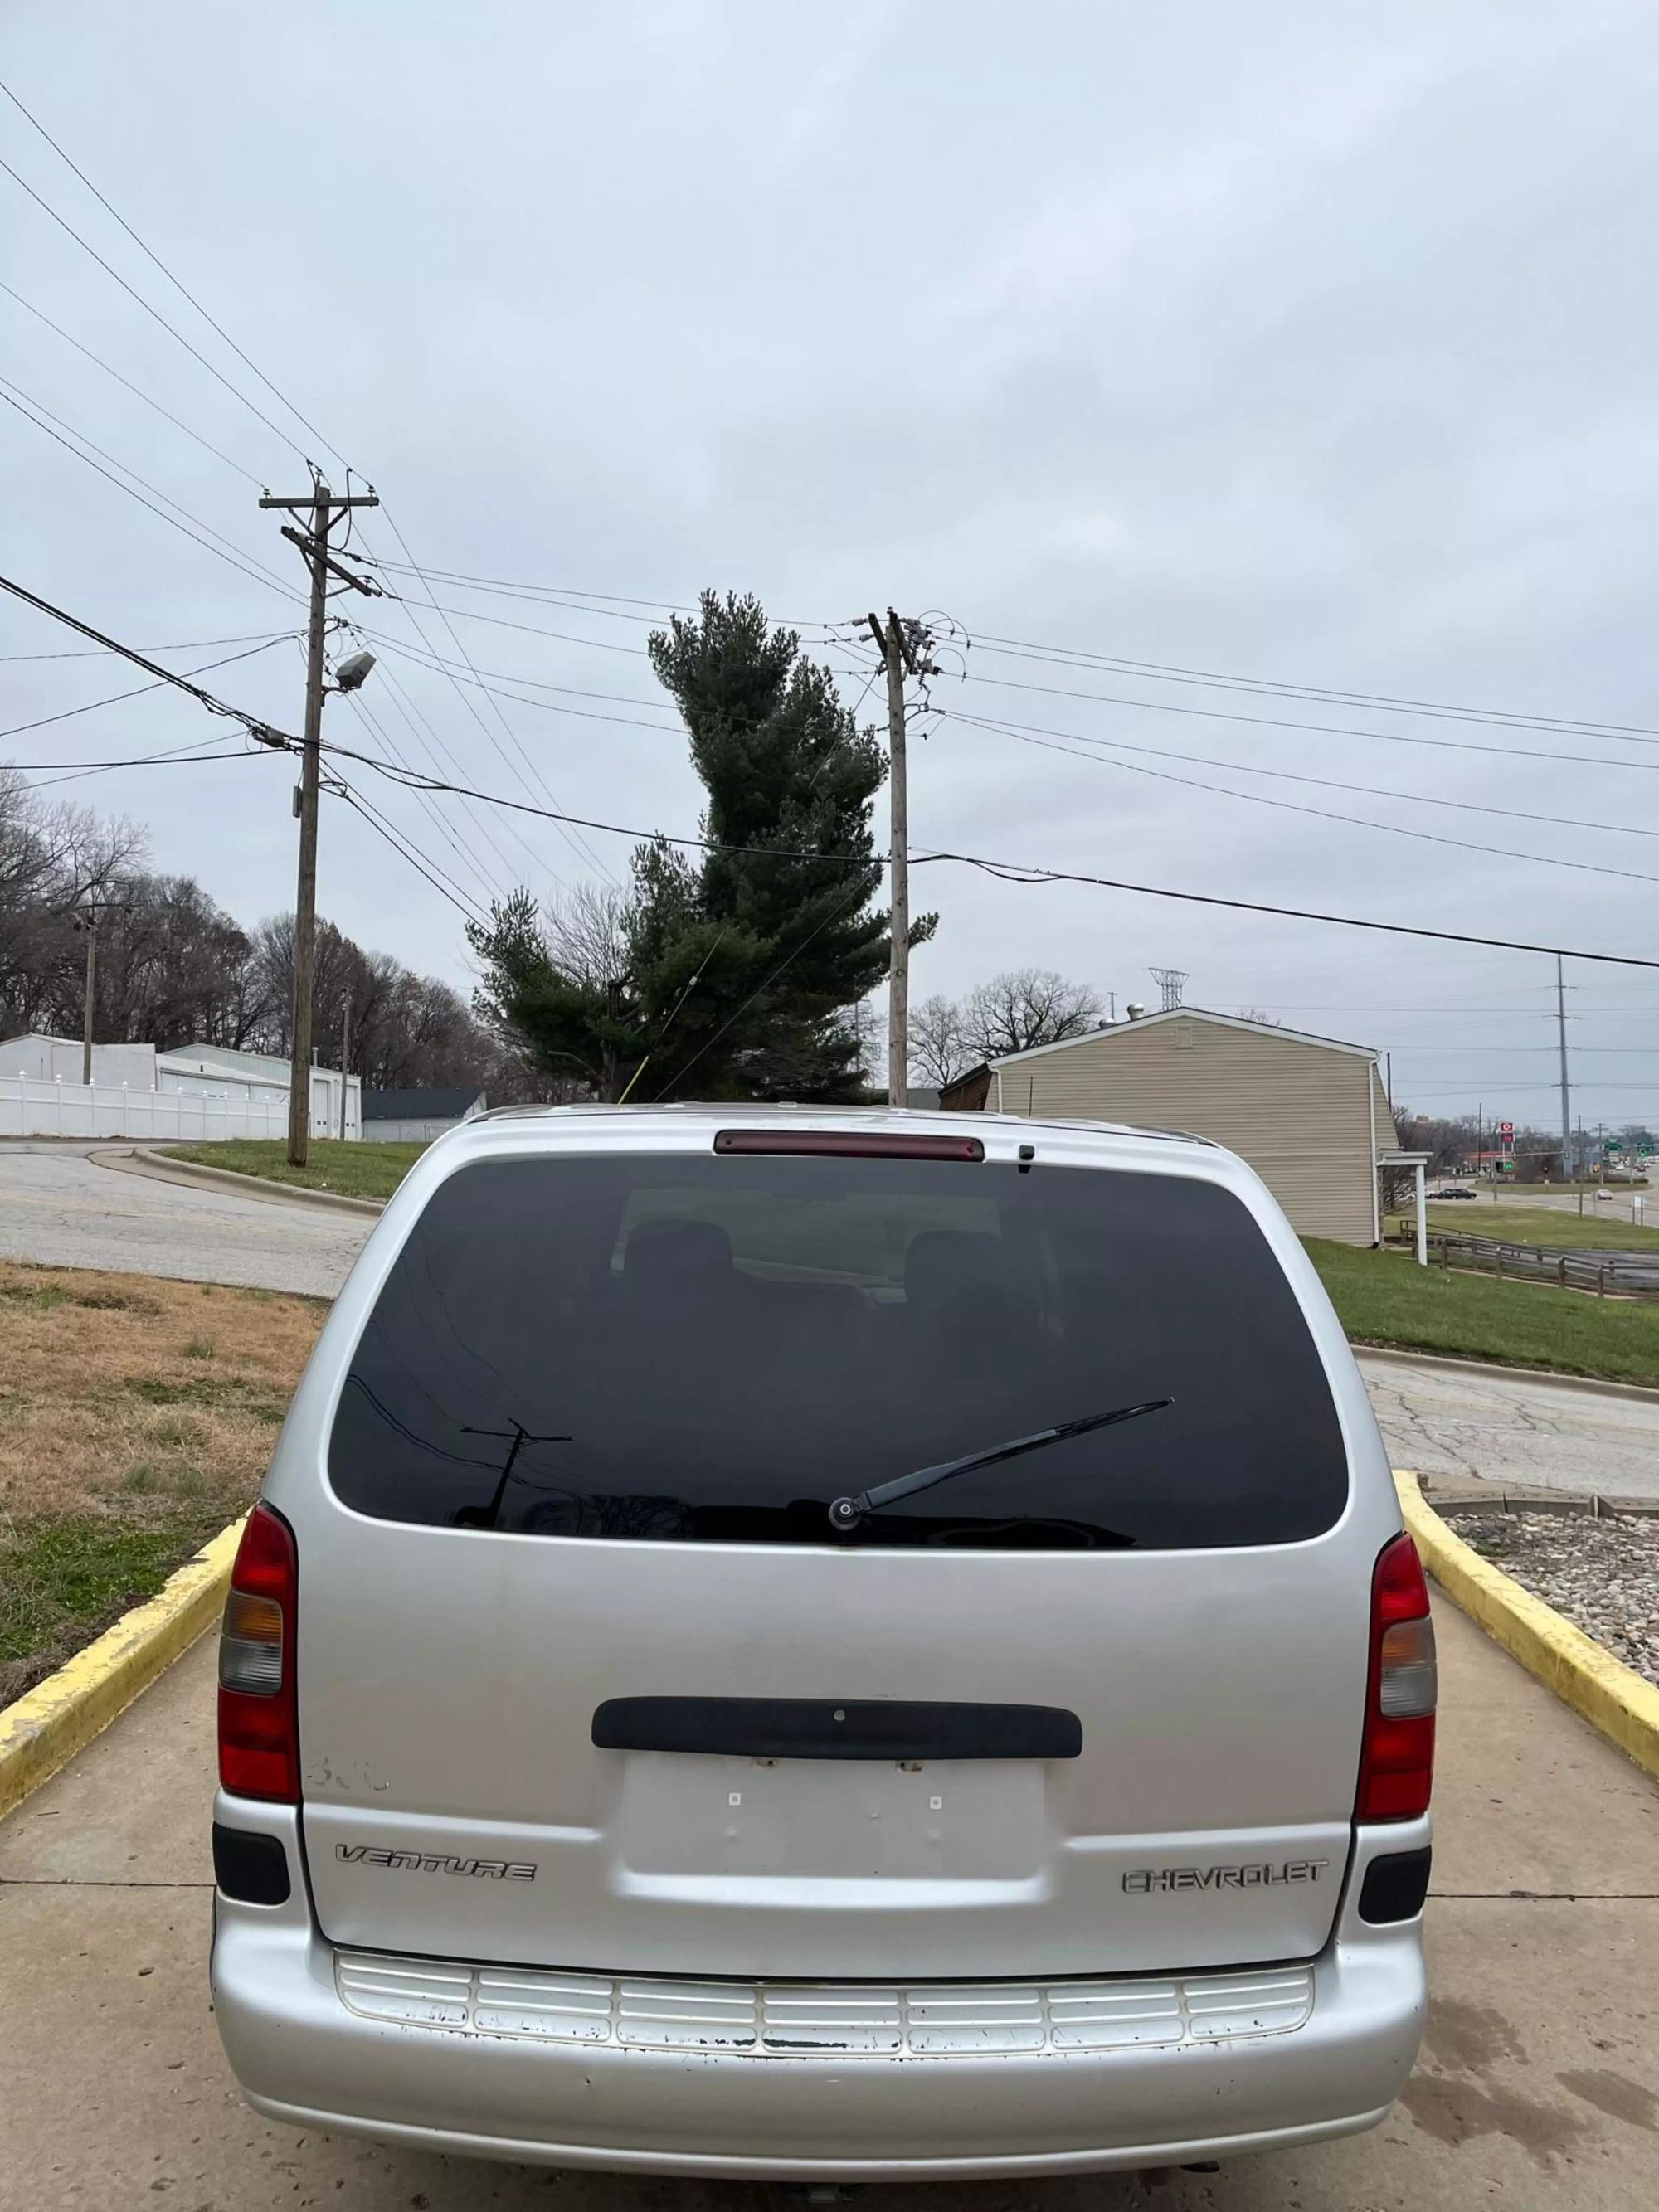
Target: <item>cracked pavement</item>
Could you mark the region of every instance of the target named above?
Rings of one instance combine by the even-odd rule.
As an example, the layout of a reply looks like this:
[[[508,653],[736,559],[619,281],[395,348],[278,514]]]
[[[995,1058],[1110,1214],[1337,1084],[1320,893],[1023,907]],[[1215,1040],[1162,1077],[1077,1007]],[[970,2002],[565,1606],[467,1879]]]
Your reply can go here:
[[[1659,1502],[1659,1399],[1646,1401],[1608,1395],[1592,1386],[1457,1372],[1448,1367],[1375,1359],[1361,1351],[1356,1354],[1394,1464],[1431,1476],[1468,1478],[1492,1485]]]

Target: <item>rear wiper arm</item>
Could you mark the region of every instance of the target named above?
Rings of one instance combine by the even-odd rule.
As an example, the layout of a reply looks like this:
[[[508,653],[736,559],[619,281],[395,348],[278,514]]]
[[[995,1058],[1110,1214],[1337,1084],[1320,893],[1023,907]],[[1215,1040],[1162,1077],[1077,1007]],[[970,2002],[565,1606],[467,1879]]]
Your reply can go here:
[[[995,1465],[1055,1443],[1164,1409],[1174,1403],[1172,1398],[1164,1397],[1073,1419],[949,1462],[926,1466],[856,1494],[836,1498],[828,1508],[831,1527],[842,1532],[853,1530],[867,1513],[965,1474]]]

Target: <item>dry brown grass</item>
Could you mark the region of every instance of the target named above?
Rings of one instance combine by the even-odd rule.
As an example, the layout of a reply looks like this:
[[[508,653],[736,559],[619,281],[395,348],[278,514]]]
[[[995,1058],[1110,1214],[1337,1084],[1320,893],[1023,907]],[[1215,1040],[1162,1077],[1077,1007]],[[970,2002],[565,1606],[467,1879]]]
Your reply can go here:
[[[320,1303],[263,1292],[0,1261],[0,1705],[162,1581],[167,1572],[252,1500],[267,1463],[278,1426],[325,1315]]]

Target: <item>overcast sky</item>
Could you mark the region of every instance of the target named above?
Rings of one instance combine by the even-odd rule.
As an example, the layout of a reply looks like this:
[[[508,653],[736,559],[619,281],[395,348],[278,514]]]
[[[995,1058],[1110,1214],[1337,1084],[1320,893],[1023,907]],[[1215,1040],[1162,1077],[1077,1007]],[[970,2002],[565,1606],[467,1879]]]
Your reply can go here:
[[[454,634],[406,577],[430,650],[548,702],[497,701],[390,649],[363,696],[384,737],[414,763],[614,823],[694,832],[701,793],[641,651],[653,605],[734,586],[811,629],[876,607],[945,611],[976,643],[932,688],[939,708],[1029,726],[1025,741],[940,716],[912,751],[913,845],[1589,949],[1659,955],[1659,556],[1656,556],[1659,15],[1641,0],[1402,0],[1378,11],[1311,4],[846,4],[289,0],[281,8],[11,0],[0,75],[276,387],[386,499],[356,543],[428,567],[562,590],[611,616],[439,584]],[[15,109],[0,101],[0,154],[284,434],[278,435],[198,364],[4,173],[0,276],[222,453],[216,459],[2,293],[3,376],[281,579],[290,598],[174,530],[4,406],[6,572],[137,645],[265,637],[298,624],[302,568],[258,490],[301,491],[319,441],[203,323]],[[912,978],[917,997],[1031,963],[1156,1004],[1150,964],[1189,969],[1188,999],[1390,1049],[1397,1101],[1553,1121],[1553,963],[1069,887],[1025,889],[943,865],[917,872],[912,902],[943,917]],[[156,866],[190,872],[245,922],[292,902],[291,768],[273,757],[101,775],[53,789],[149,823]],[[459,915],[339,800],[322,817],[321,906],[360,941],[467,987]],[[1659,975],[1570,963],[1576,1108],[1589,1124],[1659,1117]],[[352,779],[471,895],[592,876],[593,861],[550,824],[422,805],[362,769]],[[1626,726],[1646,734],[1549,733],[1033,662],[998,639],[1249,678]],[[0,758],[66,764],[214,737],[189,702],[167,696],[113,707],[0,741]],[[135,672],[104,657],[3,664],[5,726],[127,689]],[[289,642],[204,678],[234,702],[297,727],[301,664]],[[0,653],[63,653],[78,641],[15,602],[0,608]],[[371,628],[423,653],[403,608],[354,601]],[[373,751],[380,739],[335,700],[327,733]],[[591,850],[621,875],[628,841],[592,833]],[[241,647],[165,652],[183,670]],[[1335,726],[1306,735],[1231,714]]]

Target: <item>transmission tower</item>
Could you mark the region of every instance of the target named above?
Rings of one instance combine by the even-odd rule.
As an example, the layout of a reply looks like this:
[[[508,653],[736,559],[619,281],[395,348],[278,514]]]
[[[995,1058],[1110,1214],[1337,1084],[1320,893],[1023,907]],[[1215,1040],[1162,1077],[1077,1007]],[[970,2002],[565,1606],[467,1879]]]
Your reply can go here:
[[[1189,972],[1163,967],[1155,967],[1148,969],[1161,991],[1161,1011],[1167,1012],[1179,1009],[1182,1004],[1183,988],[1189,976]]]

